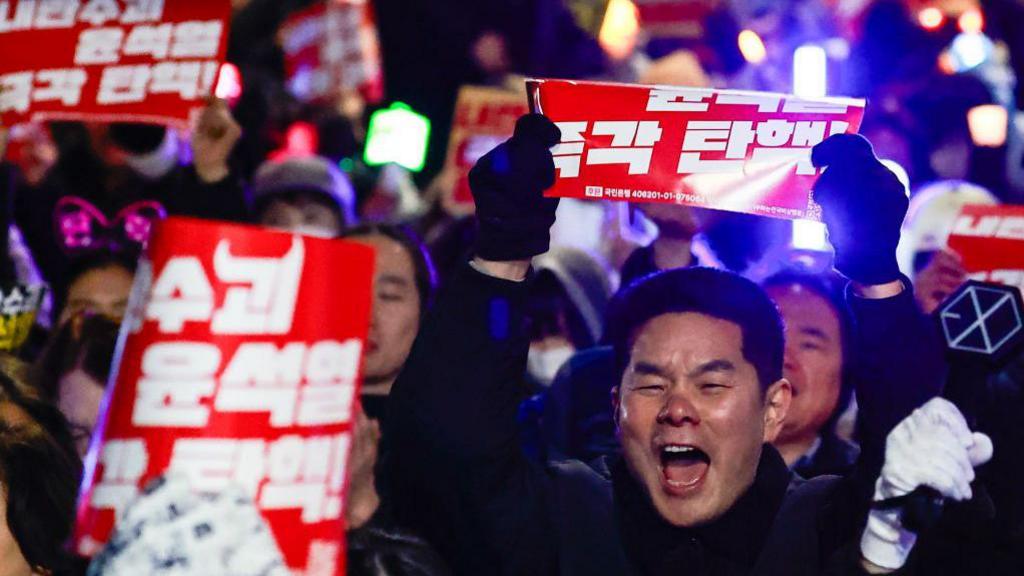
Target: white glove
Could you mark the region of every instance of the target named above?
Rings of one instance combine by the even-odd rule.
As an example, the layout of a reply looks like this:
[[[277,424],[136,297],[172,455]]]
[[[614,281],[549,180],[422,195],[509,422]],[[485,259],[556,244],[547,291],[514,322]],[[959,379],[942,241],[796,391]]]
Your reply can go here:
[[[887,437],[885,459],[881,473],[876,484],[875,501],[906,495],[923,485],[937,490],[944,497],[955,500],[968,500],[973,497],[970,484],[975,478],[974,468],[990,460],[993,452],[992,441],[984,434],[971,432],[962,414],[953,404],[943,398],[933,398],[901,422]],[[871,510],[861,541],[861,552],[864,559],[879,567],[894,570],[903,566],[916,541],[916,535],[901,525],[901,508],[888,510]]]

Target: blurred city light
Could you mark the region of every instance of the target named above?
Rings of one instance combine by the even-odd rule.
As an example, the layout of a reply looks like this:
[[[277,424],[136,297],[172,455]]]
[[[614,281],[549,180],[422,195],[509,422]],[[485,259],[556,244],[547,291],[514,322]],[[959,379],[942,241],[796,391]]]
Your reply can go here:
[[[792,223],[792,230],[791,245],[793,249],[801,250],[822,251],[826,251],[830,248],[827,239],[825,223],[808,220],[794,220]]]
[[[638,8],[629,0],[611,0],[608,4],[598,37],[599,42],[606,52],[614,59],[620,60],[626,58],[632,53],[637,41],[640,27]]]
[[[1006,142],[1008,125],[1008,111],[1003,107],[996,104],[987,104],[974,107],[969,110],[967,116],[970,133],[973,143],[978,146],[991,147],[1000,147]]]
[[[988,59],[994,48],[992,41],[985,35],[981,33],[968,33],[964,32],[957,35],[954,39],[950,48],[953,69],[958,72],[963,72],[977,67]]]
[[[220,67],[214,92],[217,97],[228,101],[232,103],[238,99],[242,93],[242,82],[240,73],[237,67],[231,63],[225,62]]]
[[[822,47],[814,45],[803,45],[795,50],[793,60],[793,93],[803,98],[812,98],[825,96],[827,91],[827,57],[825,51]]]
[[[918,21],[921,26],[928,30],[936,30],[942,27],[945,21],[945,16],[939,8],[933,6],[922,9],[918,13]]]
[[[766,56],[766,49],[762,40],[756,32],[747,29],[740,32],[738,39],[738,46],[742,54],[746,61],[752,64],[758,64],[765,60]]]
[[[396,101],[390,108],[378,110],[371,115],[367,134],[364,158],[366,164],[372,166],[394,163],[414,172],[422,171],[425,163],[430,130],[430,119],[414,111],[406,104]]]
[[[984,21],[982,13],[976,9],[972,9],[964,12],[958,19],[958,27],[962,32],[970,34],[976,34],[981,32],[984,27]]]

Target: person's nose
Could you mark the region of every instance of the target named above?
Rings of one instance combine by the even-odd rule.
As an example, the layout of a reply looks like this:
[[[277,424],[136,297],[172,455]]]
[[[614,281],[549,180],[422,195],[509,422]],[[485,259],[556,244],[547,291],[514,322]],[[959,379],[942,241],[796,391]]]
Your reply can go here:
[[[694,425],[699,424],[701,420],[698,409],[686,391],[671,391],[667,397],[663,406],[658,415],[657,419],[658,423],[673,426],[681,426],[688,422]]]

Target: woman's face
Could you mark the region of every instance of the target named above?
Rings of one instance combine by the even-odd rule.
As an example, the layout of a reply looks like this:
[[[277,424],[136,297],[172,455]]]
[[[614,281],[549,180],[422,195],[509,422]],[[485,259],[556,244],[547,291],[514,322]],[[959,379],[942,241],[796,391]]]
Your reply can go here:
[[[60,317],[61,324],[77,314],[86,313],[105,316],[118,322],[123,318],[128,301],[133,281],[132,273],[120,266],[112,265],[91,270],[78,277],[68,288],[67,301]]]
[[[62,376],[59,382],[58,391],[57,406],[67,419],[80,456],[84,457],[89,445],[92,432],[95,426],[104,393],[104,384],[98,381],[83,370],[77,368]]]

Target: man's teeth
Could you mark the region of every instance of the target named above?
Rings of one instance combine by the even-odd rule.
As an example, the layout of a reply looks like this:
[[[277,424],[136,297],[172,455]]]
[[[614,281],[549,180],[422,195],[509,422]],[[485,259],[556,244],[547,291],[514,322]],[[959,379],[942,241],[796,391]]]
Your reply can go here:
[[[669,453],[682,453],[695,452],[696,450],[695,448],[688,446],[666,446],[663,450]]]

